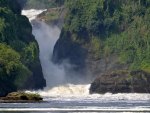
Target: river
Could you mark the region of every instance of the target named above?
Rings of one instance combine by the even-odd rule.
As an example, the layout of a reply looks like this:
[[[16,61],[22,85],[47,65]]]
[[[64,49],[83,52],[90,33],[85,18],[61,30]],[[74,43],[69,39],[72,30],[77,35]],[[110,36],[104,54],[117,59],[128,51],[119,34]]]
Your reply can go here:
[[[73,112],[85,112],[83,113],[92,112],[105,112],[109,113],[116,112],[131,112],[129,113],[136,112],[141,113],[145,112],[149,113],[150,111],[150,95],[146,94],[115,94],[107,93],[103,95],[96,95],[98,94],[90,95],[85,95],[81,93],[80,95],[70,95],[68,96],[63,93],[60,95],[54,95],[48,96],[48,95],[44,97],[44,102],[38,103],[1,103],[0,106],[0,111],[4,111],[2,112],[0,112],[1,113],[3,113],[7,111],[7,113],[51,113],[53,112],[58,113],[62,112],[66,113]]]
[[[40,59],[44,76],[46,80],[47,86],[44,90],[34,91],[26,91],[29,92],[35,92],[40,94],[44,99],[44,101],[39,103],[0,103],[0,113],[5,113],[3,112],[10,113],[49,113],[53,112],[57,113],[64,112],[62,113],[75,112],[110,112],[108,113],[115,112],[141,112],[139,113],[145,112],[149,113],[150,111],[150,94],[139,94],[135,93],[127,94],[113,94],[109,93],[103,94],[94,94],[90,95],[89,93],[89,89],[90,85],[88,84],[81,84],[75,85],[71,84],[67,84],[65,76],[65,73],[63,65],[59,66],[56,65],[52,63],[50,59],[51,59],[53,49],[55,44],[59,37],[60,33],[61,30],[56,26],[50,26],[43,22],[38,20],[35,20],[37,15],[43,12],[45,10],[36,10],[32,9],[30,10],[23,10],[22,14],[27,16],[31,22],[32,24],[33,30],[33,34],[39,45],[40,53]],[[36,21],[31,21],[34,20]]]

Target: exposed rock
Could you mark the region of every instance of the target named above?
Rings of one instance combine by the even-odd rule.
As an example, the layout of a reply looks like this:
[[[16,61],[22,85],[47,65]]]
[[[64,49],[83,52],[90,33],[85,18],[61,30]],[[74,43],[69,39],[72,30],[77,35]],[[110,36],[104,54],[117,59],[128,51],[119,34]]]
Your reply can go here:
[[[31,71],[33,74],[30,76],[29,77],[26,82],[28,82],[23,85],[23,88],[28,89],[41,89],[46,86],[46,80],[45,80],[43,75],[41,66],[39,56],[39,50],[37,42],[32,34],[32,27],[27,17],[20,15],[17,16],[20,17],[17,22],[18,22],[19,26],[16,26],[20,29],[18,29],[19,33],[18,31],[18,36],[22,41],[27,43],[34,42],[35,42],[38,49],[38,54],[36,55],[37,59],[31,64],[28,65],[28,67]]]
[[[17,62],[15,65],[12,65],[12,61],[10,58],[6,58],[9,60],[7,64],[9,64],[12,66],[10,71],[8,73],[6,69],[11,67],[4,68],[3,64],[0,61],[0,96],[6,96],[8,93],[22,89],[41,89],[46,86],[46,82],[43,76],[42,71],[42,70],[39,58],[39,49],[36,41],[33,35],[32,34],[32,27],[27,17],[22,15],[21,14],[21,8],[17,0],[0,0],[0,15],[1,13],[0,19],[4,20],[4,23],[2,20],[0,23],[4,24],[4,26],[2,26],[2,29],[0,35],[2,34],[3,38],[0,38],[0,43],[5,44],[14,51],[18,54],[19,58],[13,57],[19,60],[19,64],[22,64],[22,68],[20,65],[18,67],[16,66]],[[7,55],[11,57],[9,54]],[[6,51],[2,52],[3,53]],[[16,55],[11,55],[14,56]]]
[[[99,75],[101,73],[110,72],[113,70],[120,70],[125,69],[129,66],[128,65],[124,65],[119,63],[117,55],[112,55],[105,58],[99,55],[99,56],[96,54],[101,54],[98,49],[98,51],[93,50],[94,47],[89,36],[85,33],[81,34],[81,37],[87,38],[87,41],[84,41],[80,39],[74,39],[76,38],[76,34],[74,34],[64,29],[62,29],[60,37],[56,43],[54,47],[53,56],[53,62],[57,64],[57,63],[60,64],[66,59],[75,67],[74,70],[85,73],[81,75],[87,75],[88,77],[88,78],[92,79]],[[85,77],[86,79],[86,76]]]
[[[140,70],[138,71],[130,71],[132,72],[125,71],[121,71],[110,73],[111,74],[102,75],[94,80],[94,82],[92,82],[90,89],[90,93],[99,93],[101,94],[109,92],[114,93],[150,93],[150,73],[145,72],[145,71]]]
[[[13,93],[9,93],[6,97],[0,97],[0,102],[9,103],[14,102],[12,103],[16,102],[14,103],[19,102],[39,102],[43,100],[43,98],[38,94],[29,93],[21,92],[11,92]]]
[[[23,8],[25,5],[27,1],[28,0],[17,0],[21,7]]]
[[[82,47],[82,44],[78,44],[80,43],[74,41],[72,37],[73,34],[70,34],[72,33],[65,31],[63,28],[60,35],[60,37],[57,41],[54,47],[53,56],[53,62],[57,64],[59,64],[63,63],[64,60],[68,60],[71,64],[75,66],[75,69],[73,70],[77,70],[76,71],[81,69],[82,70],[86,69],[85,68],[85,64],[86,66],[85,62],[87,54],[87,49]]]
[[[40,14],[39,14],[37,18],[41,20],[42,21],[44,21],[48,24],[53,26],[54,25],[60,27],[61,29],[64,22],[64,18],[66,14],[66,11],[64,7],[58,7],[56,8],[52,8],[48,9]]]
[[[43,89],[43,87],[46,87],[46,80],[45,80],[42,72],[42,68],[40,62],[36,62],[38,63],[32,67],[31,68],[31,69],[33,73],[34,74],[30,77],[28,79],[26,82],[26,84],[24,86],[25,89],[35,89],[35,90],[39,89]]]
[[[137,25],[141,26],[139,19],[133,19],[136,14],[132,17],[128,12],[127,14],[125,8],[132,4],[136,4],[140,7],[145,7],[146,10],[148,6],[140,4],[136,1],[132,2],[130,1],[126,2],[122,1],[112,2],[106,0],[102,2],[98,1],[94,2],[87,2],[87,0],[78,0],[76,1],[70,1],[66,2],[67,13],[65,19],[62,31],[60,37],[56,43],[54,48],[53,61],[56,63],[63,63],[63,60],[69,60],[70,63],[80,70],[84,70],[85,74],[80,74],[83,76],[87,75],[91,75],[91,78],[95,78],[95,76],[114,70],[133,69],[138,69],[149,68],[149,63],[147,59],[149,59],[149,54],[147,54],[147,51],[143,52],[145,49],[147,44],[141,44],[143,45],[137,48],[136,44],[131,47],[128,44],[128,42],[133,43],[133,41],[138,42],[140,46],[141,40],[140,37],[144,37],[143,34],[138,33],[139,29],[134,29],[133,31],[137,31],[136,35],[132,32],[132,28],[134,28],[132,22],[137,24]],[[147,21],[143,18],[148,17],[145,9],[143,16],[140,16],[141,21]],[[127,17],[128,16],[129,21],[123,20]],[[133,14],[135,10],[129,9]],[[126,12],[126,16],[121,14]],[[139,41],[138,41],[136,36],[139,36]],[[140,49],[141,56],[138,55]],[[143,22],[142,26],[146,26]],[[139,58],[135,58],[135,56],[139,56]],[[139,66],[135,66],[138,62]],[[135,28],[141,28],[140,26]],[[120,12],[118,13],[115,15],[116,12]],[[99,4],[101,4],[101,8]]]

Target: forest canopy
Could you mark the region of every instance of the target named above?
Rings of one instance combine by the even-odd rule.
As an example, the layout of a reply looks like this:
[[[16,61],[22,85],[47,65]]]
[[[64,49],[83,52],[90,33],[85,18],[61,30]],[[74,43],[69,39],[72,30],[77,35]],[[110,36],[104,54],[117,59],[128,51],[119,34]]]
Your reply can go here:
[[[28,78],[29,77],[33,75],[32,71],[32,67],[39,63],[38,60],[38,47],[36,42],[32,34],[32,28],[27,17],[21,15],[21,9],[16,0],[6,0],[1,0],[0,3],[0,96],[2,95],[6,95],[8,92],[15,91],[15,90],[23,88]]]
[[[89,46],[93,51],[95,58],[103,58],[110,57],[113,55],[118,55],[119,63],[122,64],[128,65],[130,70],[142,69],[143,70],[150,71],[150,20],[150,0],[66,0],[66,4],[68,13],[65,20],[64,32],[70,32],[72,35],[72,40],[80,44],[92,44],[97,46]],[[62,36],[62,38],[66,36]]]

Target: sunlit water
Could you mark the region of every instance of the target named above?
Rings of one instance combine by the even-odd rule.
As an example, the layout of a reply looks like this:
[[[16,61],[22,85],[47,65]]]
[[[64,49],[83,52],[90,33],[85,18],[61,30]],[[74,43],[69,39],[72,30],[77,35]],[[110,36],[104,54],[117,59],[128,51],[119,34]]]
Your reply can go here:
[[[83,91],[88,87],[86,86],[85,85],[85,89],[79,89],[80,93],[77,90],[77,94],[76,92],[72,92],[71,94],[71,89],[68,87],[76,87],[74,86],[63,86],[65,87],[60,90],[59,90],[56,88],[52,89],[48,91],[36,91],[40,94],[43,95],[44,99],[44,102],[38,103],[15,103],[9,104],[11,103],[4,103],[0,104],[0,108],[3,108],[3,110],[17,111],[19,111],[16,113],[33,113],[37,112],[44,113],[58,112],[56,113],[62,112],[66,112],[64,113],[71,112],[86,112],[84,113],[91,112],[97,112],[101,111],[106,112],[124,112],[126,111],[131,112],[136,111],[142,113],[142,111],[144,111],[148,113],[150,112],[150,95],[148,94],[114,94],[108,93],[101,95],[96,94],[92,95],[89,95],[89,94],[81,91]],[[53,91],[57,93],[56,94],[52,93]],[[69,97],[68,95],[69,93]]]
[[[3,112],[12,113],[33,113],[37,112],[42,113],[48,113],[55,112],[57,113],[62,112],[66,113],[71,112],[86,112],[84,113],[91,112],[136,112],[145,112],[149,113],[150,111],[150,94],[138,94],[134,93],[130,94],[113,94],[109,93],[103,94],[96,94],[90,95],[89,93],[89,89],[90,85],[75,85],[71,84],[61,85],[59,87],[59,83],[63,83],[63,76],[58,76],[57,78],[57,75],[61,74],[65,74],[62,68],[56,66],[51,63],[49,57],[52,53],[52,50],[59,36],[60,32],[59,28],[56,27],[50,28],[43,22],[39,22],[40,26],[36,25],[36,23],[34,23],[33,28],[33,33],[40,46],[40,59],[43,66],[42,68],[43,70],[44,75],[47,81],[48,86],[52,85],[51,83],[53,79],[56,83],[56,87],[51,88],[47,87],[42,91],[26,91],[29,92],[35,92],[40,94],[44,99],[44,101],[39,103],[0,103],[0,113],[5,113]],[[44,11],[45,10],[35,10],[31,9],[33,10],[28,10],[21,12],[25,15],[31,20],[35,19],[37,15]],[[42,57],[43,53],[45,57]],[[53,35],[55,35],[54,39],[53,37]],[[53,38],[53,39],[47,39],[49,38]],[[39,37],[43,37],[42,39]]]
[[[57,113],[64,112],[62,113],[81,112],[87,113],[90,112],[96,112],[94,113],[100,112],[113,113],[120,112],[118,113],[127,112],[132,113],[136,112],[141,113],[145,112],[148,113],[150,112],[150,94],[138,94],[134,93],[130,94],[120,94],[122,93],[116,94],[107,93],[105,94],[94,94],[90,95],[88,91],[89,87],[89,85],[75,85],[69,84],[67,85],[55,87],[51,89],[46,89],[43,91],[26,91],[32,93],[34,93],[34,92],[38,93],[44,97],[44,101],[39,103],[11,103],[13,104],[8,103],[4,103],[0,104],[0,110],[12,112],[13,110],[16,113],[38,113],[36,112],[43,113],[53,113],[53,112]]]

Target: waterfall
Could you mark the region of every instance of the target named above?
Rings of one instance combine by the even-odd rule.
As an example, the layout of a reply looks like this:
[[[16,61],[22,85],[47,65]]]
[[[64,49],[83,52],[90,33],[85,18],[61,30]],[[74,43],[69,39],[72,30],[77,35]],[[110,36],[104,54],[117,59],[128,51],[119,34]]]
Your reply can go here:
[[[37,40],[39,47],[39,51],[40,51],[39,55],[42,67],[42,69],[44,77],[46,80],[47,88],[46,86],[44,93],[42,90],[42,95],[50,95],[48,94],[55,95],[59,94],[70,95],[87,95],[89,91],[88,90],[89,85],[80,85],[66,84],[67,80],[65,71],[64,66],[65,65],[58,65],[54,64],[51,60],[53,52],[54,46],[59,37],[61,31],[59,27],[54,25],[52,26],[48,25],[44,22],[37,19],[36,20],[37,15],[38,15],[44,11],[46,10],[39,10],[31,9],[29,10],[24,10],[22,11],[22,15],[26,15],[29,19],[32,25],[33,30],[32,32],[35,37],[36,41]],[[69,64],[66,65],[70,66]]]
[[[52,55],[54,46],[59,37],[61,30],[56,26],[50,26],[45,23],[41,21],[36,19],[36,16],[46,10],[36,10],[32,9],[30,10],[24,10],[23,9],[22,14],[27,16],[29,19],[32,25],[33,29],[33,34],[38,43],[40,51],[40,59],[44,76],[46,80],[47,86],[44,90],[40,91],[36,91],[36,92],[45,97],[57,97],[57,99],[64,99],[69,97],[73,97],[73,99],[78,98],[78,99],[85,98],[89,100],[94,99],[95,102],[101,100],[105,102],[106,101],[114,100],[112,101],[121,100],[128,100],[132,101],[139,100],[149,100],[150,96],[149,94],[138,94],[134,93],[128,94],[119,94],[121,93],[115,94],[107,93],[103,95],[102,93],[101,95],[99,94],[89,95],[89,90],[90,84],[85,85],[77,84],[79,85],[68,84],[64,84],[66,79],[65,76],[64,66],[63,65],[59,65],[59,66],[52,63],[51,60]],[[77,97],[82,97],[80,98]]]
[[[37,19],[36,20],[37,15],[38,15],[44,11],[46,10],[39,10],[31,9],[29,10],[23,10],[22,13],[24,15],[26,15],[29,19],[32,25],[33,30],[32,32],[35,37],[36,41],[37,40],[39,47],[40,55],[39,55],[42,67],[42,69],[44,77],[46,80],[47,87],[51,86],[50,87],[65,83],[64,82],[64,80],[65,72],[63,66],[58,66],[54,64],[53,64],[51,60],[54,46],[59,37],[61,31],[59,27],[55,26],[50,26],[43,22]]]

